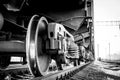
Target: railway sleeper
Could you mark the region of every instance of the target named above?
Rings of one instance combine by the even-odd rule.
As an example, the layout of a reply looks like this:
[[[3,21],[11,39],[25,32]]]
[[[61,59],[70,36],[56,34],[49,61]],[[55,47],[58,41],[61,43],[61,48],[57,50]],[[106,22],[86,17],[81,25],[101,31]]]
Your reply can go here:
[[[50,80],[48,79],[53,80],[70,80],[68,79],[77,73],[84,68],[85,68],[85,66],[89,65],[91,62],[88,63],[85,63],[84,65],[73,67],[66,70],[59,71],[56,73],[49,76],[39,77],[31,79],[34,80]]]
[[[35,77],[29,73],[31,72],[28,71],[28,69],[21,69],[21,68],[17,70],[13,70],[3,71],[5,73],[1,74],[0,75],[0,79],[11,80],[9,79],[14,80],[18,79],[23,80],[30,80],[28,79],[33,80],[47,80],[45,79],[49,80],[47,79],[56,80],[67,80],[68,79],[77,73],[84,68],[86,68],[84,67],[88,65],[92,62],[87,62],[89,63],[85,63],[85,64],[80,66],[74,67],[64,70],[56,72],[53,74],[46,76],[48,75],[40,77]]]

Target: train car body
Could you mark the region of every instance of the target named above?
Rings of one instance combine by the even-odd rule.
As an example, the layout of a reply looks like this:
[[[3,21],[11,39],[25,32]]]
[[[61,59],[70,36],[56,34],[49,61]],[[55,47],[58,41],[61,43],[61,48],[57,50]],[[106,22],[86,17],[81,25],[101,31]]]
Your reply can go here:
[[[30,72],[35,76],[43,76],[47,74],[50,63],[53,58],[56,62],[58,69],[62,69],[62,64],[70,64],[70,62],[73,62],[75,67],[76,66],[80,63],[77,62],[80,60],[80,54],[82,54],[83,53],[79,53],[79,47],[77,46],[81,45],[81,42],[84,37],[85,43],[86,43],[90,44],[89,49],[93,52],[93,30],[93,1],[91,0],[58,0],[60,1],[52,0],[51,1],[45,0],[41,0],[40,2],[36,0],[1,0],[0,3],[0,68],[3,69],[7,67],[11,62],[10,61],[12,56],[23,57],[23,63],[28,65]],[[87,35],[86,37],[86,33],[88,33]],[[86,41],[89,40],[88,42]]]

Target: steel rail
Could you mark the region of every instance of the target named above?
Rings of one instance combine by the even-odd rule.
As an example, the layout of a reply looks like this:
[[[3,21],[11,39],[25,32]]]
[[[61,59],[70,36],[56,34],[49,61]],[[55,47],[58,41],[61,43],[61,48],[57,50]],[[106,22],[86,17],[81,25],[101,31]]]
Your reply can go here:
[[[13,79],[18,75],[25,74],[29,74],[30,73],[28,68],[27,65],[18,65],[20,64],[15,65],[11,64],[13,65],[8,66],[8,68],[4,69],[0,69],[0,80],[3,79],[1,80],[9,80]],[[6,79],[6,78],[7,78],[8,79]]]
[[[65,70],[63,70],[50,74],[47,75],[42,77],[37,77],[30,80],[64,80],[68,79],[81,70],[91,63],[92,62],[87,62],[89,63],[86,63],[82,65],[75,67],[70,68]]]
[[[83,69],[88,65],[92,63],[90,62],[86,63],[84,63],[80,65],[79,66],[66,68],[65,70],[56,71],[50,72],[52,71],[48,72],[49,73],[45,76],[37,77],[32,76],[32,74],[30,74],[29,70],[27,65],[10,65],[7,69],[1,70],[0,71],[0,79],[5,80],[13,80],[11,79],[16,80],[64,80],[68,79],[74,75],[78,72]]]

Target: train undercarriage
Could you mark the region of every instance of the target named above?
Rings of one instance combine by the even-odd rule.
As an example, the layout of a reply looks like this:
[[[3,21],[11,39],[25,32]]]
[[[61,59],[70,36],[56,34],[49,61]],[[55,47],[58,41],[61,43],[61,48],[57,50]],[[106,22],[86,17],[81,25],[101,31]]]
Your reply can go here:
[[[58,3],[57,2],[53,0],[49,4],[45,2],[44,1],[39,4],[39,2],[31,0],[19,0],[21,1],[15,0],[17,1],[11,0],[2,0],[0,4],[0,56],[0,69],[5,69],[11,62],[11,57],[14,56],[23,57],[23,65],[27,64],[31,73],[35,76],[45,76],[47,73],[52,59],[56,61],[58,69],[59,70],[63,70],[63,64],[69,64],[72,62],[74,66],[76,66],[80,65],[81,57],[82,56],[86,54],[84,50],[84,52],[81,51],[83,50],[78,47],[80,46],[84,46],[85,48],[86,41],[89,40],[88,42],[89,44],[89,48],[87,45],[86,49],[92,52],[93,52],[93,44],[92,40],[93,40],[92,32],[90,31],[94,30],[92,28],[93,26],[91,25],[92,21],[92,0],[82,0],[70,1],[70,3],[66,8],[65,10],[63,9],[65,6],[69,1],[65,2],[62,7],[53,3],[54,2]],[[87,32],[89,33],[87,37],[86,37],[81,33],[85,33]],[[44,4],[51,6],[46,8],[42,6],[44,6]],[[53,7],[57,5],[57,9]],[[61,4],[64,1],[60,1]],[[75,8],[73,6],[76,4]],[[76,7],[80,7],[81,8],[76,8]],[[34,7],[32,6],[35,5]],[[53,6],[50,5],[55,5]]]

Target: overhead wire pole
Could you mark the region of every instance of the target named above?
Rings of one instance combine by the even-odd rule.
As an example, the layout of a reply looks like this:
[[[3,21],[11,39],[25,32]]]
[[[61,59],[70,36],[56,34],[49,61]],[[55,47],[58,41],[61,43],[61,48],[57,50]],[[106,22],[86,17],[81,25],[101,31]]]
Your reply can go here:
[[[97,44],[97,55],[98,53],[97,58],[98,60],[99,58],[99,44]]]
[[[109,60],[111,60],[110,49],[110,41],[109,44]]]

